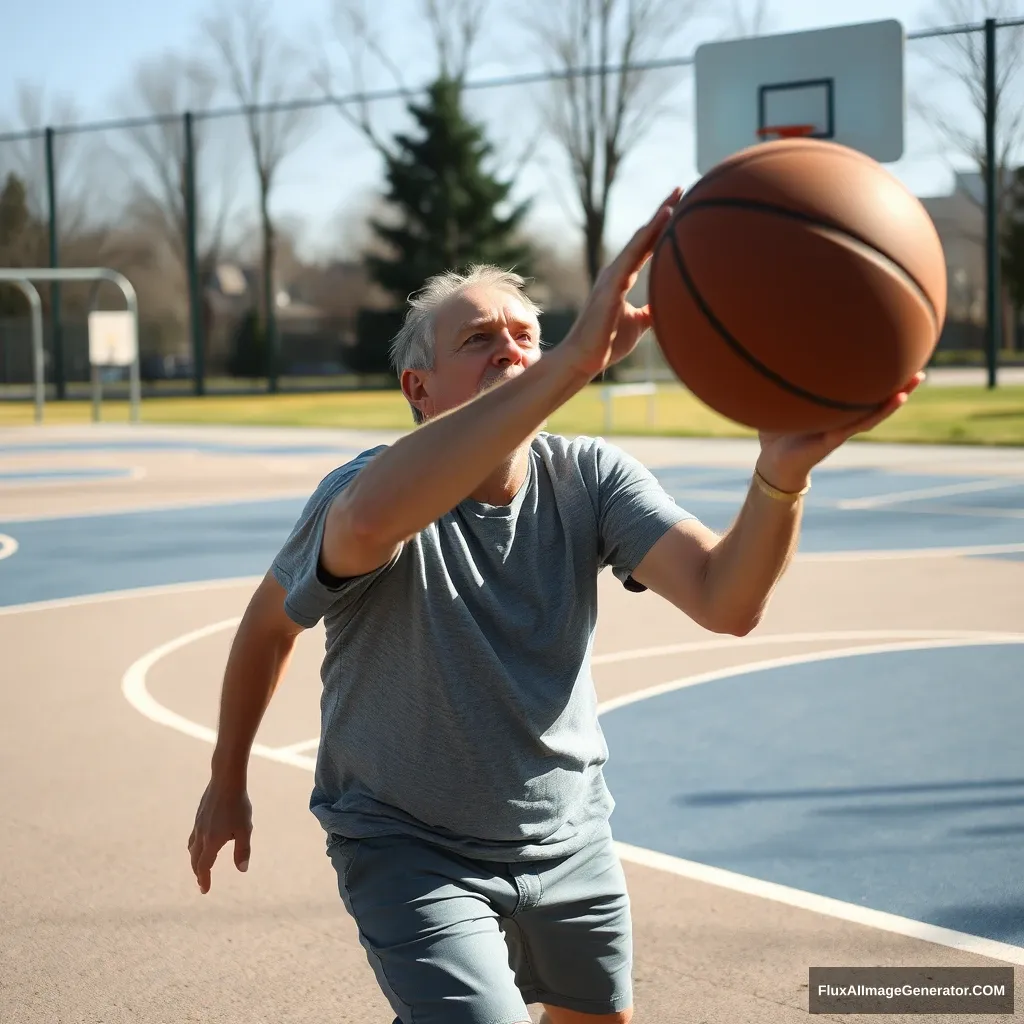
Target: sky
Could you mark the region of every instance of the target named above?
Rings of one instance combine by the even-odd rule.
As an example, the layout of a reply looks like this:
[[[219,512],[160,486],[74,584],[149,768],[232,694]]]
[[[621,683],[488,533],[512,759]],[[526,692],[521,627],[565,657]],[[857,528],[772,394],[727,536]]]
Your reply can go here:
[[[143,0],[39,0],[7,6],[3,19],[6,38],[0,88],[0,125],[18,129],[17,93],[23,85],[42,90],[49,112],[61,100],[72,100],[83,121],[117,117],[139,109],[131,83],[139,66],[170,52],[188,55],[209,53],[201,20],[217,9],[217,0],[178,0],[172,5]],[[382,164],[372,147],[333,110],[310,115],[299,146],[283,162],[271,203],[278,220],[294,227],[304,255],[319,256],[358,247],[358,225],[382,181]],[[544,129],[541,112],[546,86],[482,90],[469,98],[472,114],[484,123],[497,151],[497,166],[508,168],[526,156],[515,194],[532,199],[531,226],[553,245],[577,245],[578,219],[563,157]],[[607,241],[617,248],[676,184],[688,185],[696,179],[691,71],[684,69],[662,76],[664,113],[626,160],[612,196]],[[950,20],[941,13],[942,0],[768,0],[767,32],[778,33],[890,18],[898,18],[908,32]],[[339,70],[335,87],[339,93],[352,86],[332,30],[331,0],[267,0],[281,39],[293,40],[296,50],[284,69],[290,96],[311,96],[317,92],[311,76],[317,54],[324,53]],[[212,203],[228,202],[228,218],[239,236],[254,223],[256,209],[252,167],[240,158],[245,146],[238,122],[217,121],[205,128],[206,180]],[[545,60],[521,13],[533,0],[495,0],[493,15],[473,61],[471,78],[485,78],[542,69]],[[383,42],[410,85],[428,81],[434,67],[431,46],[419,16],[420,0],[377,0],[369,6],[379,23]],[[970,163],[909,113],[905,156],[889,168],[919,195],[940,195],[951,190],[954,169]],[[910,42],[906,53],[907,95],[939,100],[949,117],[969,130],[980,127],[968,101],[949,79],[938,78],[924,48],[937,44]],[[731,33],[722,17],[705,16],[683,27],[666,25],[661,57],[690,55],[699,44]],[[110,171],[90,187],[99,198],[117,196],[123,176],[137,166],[119,133],[103,132],[90,143],[104,145]],[[374,121],[385,133],[402,124],[400,103],[375,104]],[[387,88],[395,83],[382,67],[368,75],[368,85]],[[1007,13],[1024,17],[1024,0],[1005,0]],[[707,0],[708,11],[727,7],[721,0]]]

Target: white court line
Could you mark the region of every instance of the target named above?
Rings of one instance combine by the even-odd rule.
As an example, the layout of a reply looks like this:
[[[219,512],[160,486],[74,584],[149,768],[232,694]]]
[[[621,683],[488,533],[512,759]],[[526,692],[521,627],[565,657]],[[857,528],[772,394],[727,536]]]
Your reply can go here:
[[[65,598],[51,599],[8,606],[0,606],[0,617],[27,612],[46,611],[123,600],[187,593],[195,593],[209,590],[226,589],[239,586],[256,586],[263,577],[259,576],[248,576],[204,581],[196,581],[108,591]]]
[[[301,753],[308,750],[318,748],[319,744],[319,735],[318,737],[281,747],[275,748],[278,753]]]
[[[825,916],[1016,965],[1024,965],[1024,948],[895,915],[790,887],[616,841],[615,845],[620,856],[624,860],[682,877],[805,910]]]
[[[162,502],[111,508],[103,508],[28,515],[20,514],[0,514],[0,523],[26,523],[107,516],[130,515],[138,513],[174,511],[181,509],[204,507],[220,507],[234,505],[242,505],[282,500],[305,500],[309,498],[310,488],[301,490],[285,491],[263,494],[257,494],[245,497],[184,499],[173,502]]]
[[[906,918],[653,851],[617,842],[616,846],[623,859],[705,883],[800,908],[822,915],[1009,963],[1024,965],[1024,948]],[[859,655],[1000,643],[1024,643],[1024,634],[994,633],[955,639],[932,639],[824,651],[754,663],[685,678],[600,704],[599,714],[674,689],[780,667]],[[197,639],[234,627],[240,621],[236,617],[187,633],[149,652],[130,666],[122,681],[122,691],[130,703],[147,718],[213,744],[216,738],[213,729],[190,722],[156,702],[146,690],[146,673],[159,659]],[[293,748],[269,748],[256,743],[252,754],[311,771],[315,770],[315,759],[295,753]],[[896,631],[879,631],[889,637]],[[869,631],[856,631],[859,638]],[[904,635],[920,636],[912,630]]]
[[[983,557],[1024,552],[1024,543],[1010,543],[1010,544],[908,549],[852,550],[814,553],[798,553],[794,561],[807,562],[849,562],[924,559],[933,558]]]
[[[997,481],[993,480],[978,481],[887,493],[870,497],[840,500],[837,504],[840,509],[872,509],[891,504],[925,499],[1024,486],[1024,480],[1012,478]]]
[[[8,558],[15,554],[19,547],[18,541],[14,538],[5,534],[0,534],[0,560]]]
[[[148,471],[142,466],[132,466],[125,472],[121,472],[121,467],[95,467],[101,469],[112,469],[116,471],[104,475],[50,476],[43,476],[18,479],[6,478],[0,475],[0,490],[7,492],[31,489],[69,487],[96,484],[107,484],[137,481],[145,477]],[[53,470],[58,473],[63,470]]]
[[[840,511],[893,512],[903,515],[940,515],[950,517],[1009,518],[1024,518],[1024,510],[1005,509],[980,506],[976,507],[949,505],[942,505],[890,508],[883,504],[859,504],[869,499],[827,499],[819,498],[814,501],[813,507],[820,509],[835,509]],[[680,500],[684,507],[690,502],[704,501],[714,503],[740,504],[746,497],[748,491],[710,490],[685,491]],[[1021,486],[1018,480],[1012,486]],[[1002,487],[1011,486],[1003,483]]]
[[[980,641],[990,637],[1001,638],[1008,635],[1003,631],[906,630],[855,630],[756,635],[740,638],[735,636],[651,647],[594,655],[590,661],[594,666],[684,653],[732,647],[821,642],[868,640],[905,640],[909,637],[931,640],[956,640],[967,638]]]
[[[935,515],[951,517],[966,517],[1002,519],[1024,519],[1024,508],[1018,509],[980,506],[974,507],[969,506],[941,505],[936,505],[912,508],[884,509],[877,510],[871,509],[865,511],[892,511],[902,514],[927,515]]]
[[[642,700],[653,698],[676,690],[734,677],[822,661],[872,655],[959,647],[1024,644],[1024,633],[988,633],[965,634],[961,637],[921,639],[849,647],[810,652],[737,665],[681,678],[629,693],[602,703],[597,707],[600,715]],[[908,629],[904,634],[913,638],[921,635]],[[858,635],[864,639],[868,631],[858,631]],[[880,631],[892,636],[895,631]]]

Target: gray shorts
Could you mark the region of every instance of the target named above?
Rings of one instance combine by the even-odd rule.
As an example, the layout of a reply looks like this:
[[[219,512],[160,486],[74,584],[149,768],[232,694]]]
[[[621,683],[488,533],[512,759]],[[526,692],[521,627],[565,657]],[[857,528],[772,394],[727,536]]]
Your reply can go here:
[[[357,924],[360,939],[379,984],[401,1024],[512,1024],[530,1021],[526,1003],[546,1003],[581,1012],[608,1014],[631,1007],[632,934],[625,876],[608,832],[575,854],[558,859],[509,864],[469,859],[414,838],[399,835],[361,840],[331,835],[327,851],[337,872],[342,900]]]

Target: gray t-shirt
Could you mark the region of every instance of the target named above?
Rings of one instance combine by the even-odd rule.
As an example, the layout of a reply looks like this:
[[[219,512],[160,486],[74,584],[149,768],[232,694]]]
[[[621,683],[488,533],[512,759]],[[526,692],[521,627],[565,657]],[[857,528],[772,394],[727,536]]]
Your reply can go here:
[[[608,565],[624,583],[658,539],[678,521],[689,518],[638,460],[600,439],[540,434],[531,444],[527,479],[509,505],[496,507],[467,499],[408,541],[389,563],[361,577],[334,581],[318,563],[323,527],[330,502],[383,447],[368,451],[328,475],[317,488],[271,569],[287,593],[285,611],[305,628],[325,619],[321,736],[311,808],[327,831],[353,838],[391,834],[411,834],[469,856],[508,862],[571,855],[605,827],[614,805],[602,775],[608,752],[599,723],[590,660],[597,614],[597,576]]]

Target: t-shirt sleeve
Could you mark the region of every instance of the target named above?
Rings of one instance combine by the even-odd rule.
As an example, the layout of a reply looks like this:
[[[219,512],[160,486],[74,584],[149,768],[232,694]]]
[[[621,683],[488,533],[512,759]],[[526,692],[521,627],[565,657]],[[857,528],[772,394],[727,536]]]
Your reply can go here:
[[[647,589],[632,579],[632,573],[656,543],[665,533],[679,522],[696,517],[679,506],[652,473],[637,459],[615,446],[602,441],[598,443],[597,454],[599,498],[598,503],[598,524],[601,549],[601,564],[611,566],[616,577],[630,590],[640,591]]]
[[[308,501],[286,541],[272,562],[271,572],[286,592],[285,611],[294,622],[306,628],[316,625],[328,610],[339,604],[351,604],[370,588],[373,582],[393,566],[399,554],[388,562],[366,574],[345,579],[331,577],[320,563],[320,554],[327,515],[333,501],[355,478],[363,467],[382,449],[378,448],[363,454],[325,477]]]

